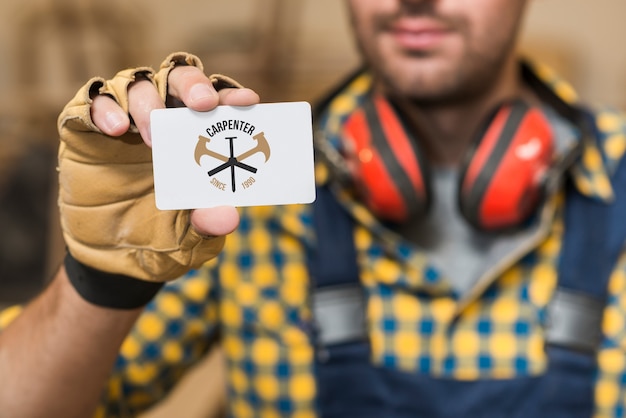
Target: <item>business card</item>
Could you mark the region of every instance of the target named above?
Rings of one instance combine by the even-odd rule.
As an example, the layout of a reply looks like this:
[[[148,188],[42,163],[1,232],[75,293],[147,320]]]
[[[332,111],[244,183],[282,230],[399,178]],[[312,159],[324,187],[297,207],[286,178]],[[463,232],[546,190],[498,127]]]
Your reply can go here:
[[[315,188],[311,108],[308,102],[287,102],[283,103],[266,103],[249,106],[219,106],[210,112],[198,112],[185,108],[158,109],[151,112],[151,127],[156,206],[163,210],[205,208],[223,205],[248,206],[310,203],[315,200]]]

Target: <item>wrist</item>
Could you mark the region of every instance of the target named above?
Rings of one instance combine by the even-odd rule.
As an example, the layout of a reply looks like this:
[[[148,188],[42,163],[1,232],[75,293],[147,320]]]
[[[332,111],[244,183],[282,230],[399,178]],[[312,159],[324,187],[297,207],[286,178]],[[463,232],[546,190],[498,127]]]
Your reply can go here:
[[[69,281],[80,296],[89,303],[102,307],[108,308],[129,310],[142,307],[149,303],[162,287],[164,283],[146,281],[123,275],[104,272],[88,266],[75,259],[68,251],[63,262]]]

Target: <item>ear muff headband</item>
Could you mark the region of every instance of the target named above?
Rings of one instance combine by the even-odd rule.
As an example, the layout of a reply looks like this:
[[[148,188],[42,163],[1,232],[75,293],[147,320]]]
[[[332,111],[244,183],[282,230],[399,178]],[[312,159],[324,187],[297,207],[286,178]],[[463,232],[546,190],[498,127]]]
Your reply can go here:
[[[363,106],[350,117],[344,127],[344,138],[352,143],[347,144],[351,162],[354,166],[356,179],[362,190],[364,199],[373,212],[385,219],[400,222],[413,215],[423,214],[428,209],[429,183],[423,170],[424,164],[422,155],[415,141],[410,135],[389,102],[381,97],[371,97],[364,102]],[[387,138],[394,138],[390,142]]]

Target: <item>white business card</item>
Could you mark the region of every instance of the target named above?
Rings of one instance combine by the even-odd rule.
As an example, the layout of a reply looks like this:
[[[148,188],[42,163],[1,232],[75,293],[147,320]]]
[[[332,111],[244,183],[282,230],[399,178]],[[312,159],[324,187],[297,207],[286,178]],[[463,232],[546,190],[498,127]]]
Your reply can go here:
[[[287,103],[267,103],[244,107],[220,106],[210,112],[198,112],[185,108],[155,109],[151,114],[151,129],[156,205],[161,210],[205,208],[222,205],[241,206],[274,205],[301,203],[310,203],[315,200],[315,189],[311,108],[308,102],[291,102]]]

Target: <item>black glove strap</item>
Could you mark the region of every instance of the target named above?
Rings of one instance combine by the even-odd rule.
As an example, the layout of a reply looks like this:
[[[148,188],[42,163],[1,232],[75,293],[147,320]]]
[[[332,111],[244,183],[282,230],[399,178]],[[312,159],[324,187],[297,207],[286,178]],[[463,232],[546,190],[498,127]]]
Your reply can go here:
[[[83,264],[77,260],[68,252],[64,261],[65,269],[70,282],[83,299],[95,305],[108,308],[121,309],[135,309],[145,306],[156,294],[160,290],[164,283],[160,282],[151,282],[137,279],[127,276],[103,272],[92,268]]]

